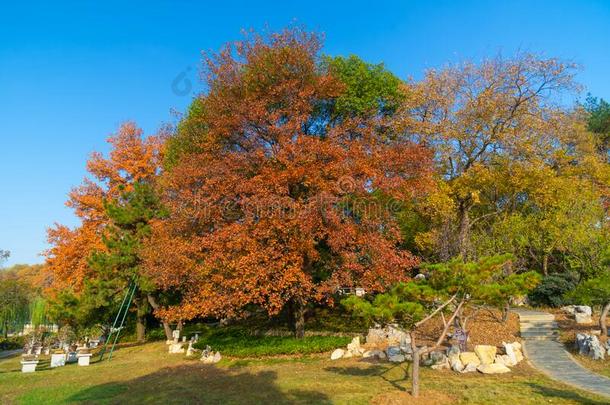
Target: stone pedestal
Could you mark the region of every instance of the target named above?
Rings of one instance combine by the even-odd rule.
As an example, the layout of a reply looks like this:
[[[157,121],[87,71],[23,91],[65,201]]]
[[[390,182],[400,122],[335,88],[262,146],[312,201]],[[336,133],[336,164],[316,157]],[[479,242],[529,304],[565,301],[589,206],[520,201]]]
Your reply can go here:
[[[73,363],[77,362],[77,353],[75,352],[69,352],[67,356],[66,363]]]
[[[83,353],[77,355],[78,361],[78,365],[81,366],[89,366],[90,362],[90,359],[92,355],[91,353]]]
[[[36,371],[36,367],[39,361],[40,360],[23,360],[21,361],[22,369],[22,373],[27,373],[34,372]]]
[[[65,366],[66,362],[66,355],[63,353],[60,353],[56,354],[52,354],[51,357],[50,367],[53,368],[58,367]]]

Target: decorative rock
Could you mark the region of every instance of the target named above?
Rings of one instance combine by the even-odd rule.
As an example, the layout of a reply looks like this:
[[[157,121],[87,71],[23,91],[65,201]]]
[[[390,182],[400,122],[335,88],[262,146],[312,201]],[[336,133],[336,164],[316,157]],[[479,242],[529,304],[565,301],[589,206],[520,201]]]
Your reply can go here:
[[[173,343],[170,345],[169,346],[169,351],[168,349],[169,354],[179,354],[184,353],[185,350],[182,342],[177,342],[179,343]]]
[[[486,365],[487,364],[493,364],[496,355],[497,349],[495,346],[485,345],[476,345],[474,350],[476,354],[479,358],[482,364]]]
[[[211,364],[218,363],[221,359],[222,358],[219,352],[215,352],[212,356],[212,353],[206,350],[202,356],[200,360],[204,363],[207,364]]]
[[[474,372],[477,371],[477,367],[479,367],[474,363],[468,363],[461,372],[462,373]]]
[[[341,349],[336,349],[331,355],[331,360],[335,360],[339,359],[343,357],[345,353],[345,350]]]
[[[410,337],[408,333],[397,328],[396,326],[389,325],[384,328],[373,328],[369,329],[366,339],[366,344],[387,345],[396,345],[405,346],[410,344]]]
[[[605,358],[606,350],[601,345],[597,336],[595,336],[584,334],[577,334],[576,337],[575,345],[579,352],[579,354],[591,357],[594,360],[602,360]]]
[[[564,306],[560,308],[563,312],[573,315],[575,314],[575,305],[567,305],[569,306]]]
[[[477,366],[481,364],[481,362],[478,356],[473,352],[462,352],[459,356],[460,361],[465,365],[474,364],[476,369]]]
[[[452,345],[451,347],[447,349],[447,356],[455,355],[459,355],[461,352],[459,345]]]
[[[507,343],[503,342],[503,346],[508,357],[508,361],[505,361],[505,364],[509,366],[513,366],[517,364],[523,360],[523,355],[521,349],[521,344],[518,342],[511,343]]]
[[[465,367],[463,363],[460,360],[459,356],[450,356],[449,359],[450,366],[452,370],[457,372],[461,372],[463,371]]]
[[[590,306],[580,305],[574,307],[575,313],[585,314],[589,316],[593,315],[592,314],[592,310]]]
[[[436,364],[432,365],[431,368],[435,370],[449,370],[451,367],[446,357],[445,360],[446,361]]]
[[[513,362],[509,356],[507,355],[496,355],[495,359],[494,364],[498,364],[506,366],[512,366],[516,365],[516,362]]]
[[[435,351],[430,353],[430,358],[435,365],[438,364],[442,364],[447,362],[447,356],[443,353],[439,351]]]
[[[593,322],[592,319],[591,315],[584,313],[580,313],[576,312],[574,316],[575,316],[575,320],[577,324],[590,324]]]
[[[397,355],[388,356],[388,360],[391,362],[396,363],[401,363],[405,361],[406,359],[404,355],[402,354],[395,354]]]
[[[493,364],[482,364],[476,368],[478,371],[484,374],[495,374],[506,373],[511,371],[509,368],[504,365],[503,365],[495,363]]]
[[[342,358],[346,359],[351,358],[354,356],[352,352],[348,350],[349,351],[345,351],[345,352],[342,357]]]
[[[363,355],[364,358],[376,358],[382,360],[386,358],[386,355],[384,351],[378,350],[370,350],[364,352]]]
[[[391,346],[387,348],[386,352],[388,357],[400,355],[402,354],[402,351],[400,347],[396,346]]]
[[[351,343],[347,345],[347,350],[350,354],[349,358],[350,357],[355,356],[361,356],[364,350],[361,348],[360,343],[360,337],[354,337]],[[344,358],[348,358],[345,356],[344,354]]]
[[[193,347],[193,343],[192,339],[189,343],[188,347],[186,351],[186,356],[193,356],[195,353],[195,349]]]

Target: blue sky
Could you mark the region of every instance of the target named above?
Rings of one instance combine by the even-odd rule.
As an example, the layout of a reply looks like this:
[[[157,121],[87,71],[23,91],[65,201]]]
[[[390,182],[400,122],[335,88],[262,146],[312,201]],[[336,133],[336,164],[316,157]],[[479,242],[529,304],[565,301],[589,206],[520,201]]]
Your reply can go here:
[[[201,50],[217,50],[224,42],[239,39],[241,28],[278,29],[295,22],[326,35],[324,52],[334,55],[356,54],[371,62],[382,62],[399,76],[420,78],[425,69],[466,59],[478,60],[501,53],[508,56],[519,50],[537,52],[574,61],[583,65],[577,79],[593,94],[610,100],[610,1],[460,1],[339,2],[319,1],[249,2],[131,1],[89,1],[34,3],[25,1],[0,4],[0,249],[9,249],[13,254],[8,264],[41,262],[40,252],[46,248],[46,228],[56,222],[74,225],[78,222],[64,204],[69,189],[82,181],[86,158],[94,150],[106,151],[105,139],[125,120],[135,120],[148,133],[153,133],[161,124],[177,120],[174,111],[183,112],[197,90],[197,78]],[[184,92],[183,78],[193,83],[192,91]]]

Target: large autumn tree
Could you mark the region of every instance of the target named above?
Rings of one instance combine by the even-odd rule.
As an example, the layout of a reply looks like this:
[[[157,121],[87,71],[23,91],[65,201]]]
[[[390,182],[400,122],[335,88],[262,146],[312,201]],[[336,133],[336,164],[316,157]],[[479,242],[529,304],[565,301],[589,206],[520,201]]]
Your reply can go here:
[[[72,190],[67,205],[73,209],[81,224],[73,229],[58,224],[48,231],[51,247],[47,253],[47,269],[53,281],[48,294],[60,306],[65,302],[94,302],[94,305],[81,305],[99,313],[102,320],[101,311],[106,307],[112,310],[115,296],[123,295],[127,285],[134,277],[134,266],[124,265],[127,261],[133,265],[133,255],[138,255],[133,244],[121,252],[115,243],[124,221],[124,212],[119,213],[119,206],[129,211],[133,195],[140,197],[139,190],[152,188],[160,169],[162,143],[160,137],[143,138],[142,131],[133,123],[129,122],[122,125],[117,133],[108,139],[111,149],[108,157],[94,152],[86,165],[89,176],[85,178],[82,185]],[[139,315],[149,305],[145,294],[135,300]],[[134,227],[140,226],[142,221],[150,219],[147,212],[134,220]],[[139,328],[139,340],[143,340],[143,329]],[[96,296],[82,297],[83,293]],[[89,313],[79,317],[85,319]],[[61,309],[54,312],[62,313]]]
[[[427,252],[432,258],[444,260],[457,254],[465,258],[508,251],[520,254],[519,249],[524,249],[530,264],[547,272],[549,257],[553,251],[569,249],[570,239],[584,242],[587,237],[585,230],[601,218],[597,209],[583,214],[583,206],[592,207],[599,202],[599,191],[595,184],[607,176],[593,139],[586,131],[582,113],[561,102],[579,88],[574,81],[575,66],[557,59],[521,54],[508,59],[498,58],[484,61],[478,64],[467,63],[427,72],[423,80],[409,84],[411,91],[402,106],[397,124],[403,129],[406,136],[420,139],[434,149],[439,183],[438,191],[419,207],[425,216],[423,225],[407,227],[419,230],[418,245],[430,247]],[[586,193],[586,201],[573,202],[574,198],[581,190]],[[528,225],[532,228],[525,236],[519,227]],[[508,241],[501,240],[506,235],[514,238]]]
[[[337,71],[344,71],[344,77],[357,78],[336,61],[321,61],[319,37],[296,29],[266,36],[252,35],[205,59],[208,92],[198,99],[195,111],[191,110],[189,134],[164,179],[164,202],[171,213],[168,219],[158,223],[148,253],[147,265],[148,275],[164,288],[179,290],[183,298],[182,303],[158,312],[165,316],[187,319],[199,316],[238,316],[247,305],[258,305],[274,315],[287,305],[293,314],[296,337],[304,336],[304,309],[309,302],[327,300],[340,286],[361,286],[376,292],[406,278],[417,260],[410,252],[399,249],[401,238],[394,216],[396,201],[415,199],[430,186],[431,154],[426,148],[393,135],[386,122],[390,105],[384,97],[386,87],[382,86],[359,102]],[[354,58],[346,64],[356,70],[372,68]],[[374,72],[367,77],[373,81],[382,76]]]

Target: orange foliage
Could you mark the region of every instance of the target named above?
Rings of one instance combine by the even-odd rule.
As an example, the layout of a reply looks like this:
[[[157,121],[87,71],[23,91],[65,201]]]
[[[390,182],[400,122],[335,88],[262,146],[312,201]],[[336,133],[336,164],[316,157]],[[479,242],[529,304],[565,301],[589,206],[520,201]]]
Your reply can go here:
[[[182,304],[159,311],[162,317],[187,319],[203,315],[237,315],[245,304],[257,304],[276,314],[289,300],[303,302],[328,299],[339,286],[359,285],[371,290],[381,290],[398,281],[406,279],[417,258],[400,248],[401,238],[394,216],[397,199],[403,200],[418,197],[430,187],[431,153],[425,148],[381,131],[383,118],[351,119],[334,119],[318,111],[341,93],[343,85],[328,72],[320,71],[317,61],[320,44],[316,37],[296,30],[274,35],[268,40],[257,37],[226,47],[220,54],[207,58],[209,93],[202,100],[207,131],[199,137],[197,151],[185,156],[164,178],[165,202],[171,212],[170,219],[154,223],[154,236],[146,253],[146,272],[161,288],[179,290],[183,296]]]
[[[161,139],[157,137],[142,138],[142,130],[130,121],[120,126],[118,133],[107,139],[112,148],[108,158],[99,153],[93,153],[86,166],[90,176],[85,178],[82,185],[73,189],[66,204],[73,209],[76,215],[81,221],[81,225],[74,229],[58,224],[48,230],[48,240],[52,247],[46,252],[47,262],[46,268],[52,279],[52,289],[58,289],[70,286],[78,291],[86,278],[94,276],[87,264],[92,251],[105,249],[102,240],[104,227],[108,221],[104,211],[104,200],[118,198],[122,190],[128,191],[135,182],[157,176],[161,158],[160,153]]]

